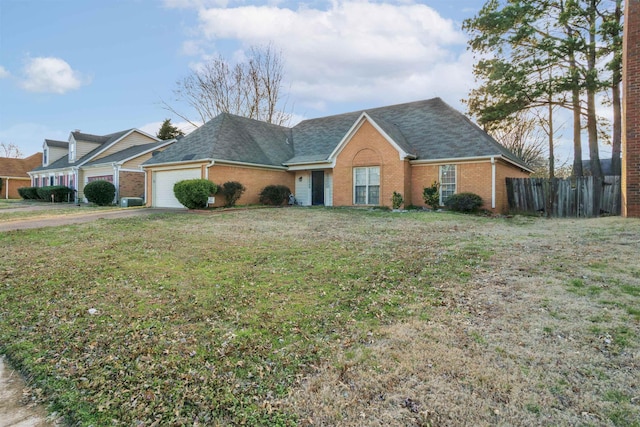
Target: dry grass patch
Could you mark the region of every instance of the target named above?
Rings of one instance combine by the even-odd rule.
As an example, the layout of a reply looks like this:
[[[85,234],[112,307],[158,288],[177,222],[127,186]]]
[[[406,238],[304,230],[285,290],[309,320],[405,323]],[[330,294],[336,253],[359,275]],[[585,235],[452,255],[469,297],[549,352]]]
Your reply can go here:
[[[160,215],[71,226],[0,234],[0,350],[32,378],[34,392],[73,423],[81,425],[381,425],[634,425],[640,415],[637,386],[640,271],[636,262],[640,247],[640,222],[617,218],[577,221],[551,221],[530,218],[496,219],[432,213],[400,214],[340,209],[269,209],[206,215]]]

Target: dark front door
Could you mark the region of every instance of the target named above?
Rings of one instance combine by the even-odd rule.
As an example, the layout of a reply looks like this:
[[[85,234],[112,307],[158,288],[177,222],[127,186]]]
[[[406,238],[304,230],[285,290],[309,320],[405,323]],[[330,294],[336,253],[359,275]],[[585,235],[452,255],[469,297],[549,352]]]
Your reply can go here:
[[[312,171],[312,205],[324,205],[325,201],[324,200],[324,171]]]

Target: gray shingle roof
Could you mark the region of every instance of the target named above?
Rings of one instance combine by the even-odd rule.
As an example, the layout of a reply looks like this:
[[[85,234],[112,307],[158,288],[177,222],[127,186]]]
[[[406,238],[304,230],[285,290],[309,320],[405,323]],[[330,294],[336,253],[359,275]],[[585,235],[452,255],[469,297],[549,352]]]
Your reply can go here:
[[[226,113],[222,113],[188,135],[179,140],[170,147],[147,161],[144,165],[195,160],[214,159],[265,165],[280,166],[293,155],[293,148],[290,129],[283,127]]]
[[[72,166],[76,166],[81,165],[85,162],[90,159],[102,150],[135,129],[129,129],[102,136],[82,133],[75,131],[71,133],[77,141],[86,141],[100,144],[95,148],[81,158],[72,163],[69,162],[66,155],[45,167],[46,166],[40,166],[32,170],[34,171],[53,170],[65,168]],[[67,148],[69,143],[64,143],[67,145],[62,148]],[[62,143],[62,141],[53,141],[56,142]],[[48,142],[53,140],[44,140]]]
[[[55,140],[45,139],[45,143],[50,147],[68,148],[69,143],[65,141],[61,141]]]
[[[357,111],[302,121],[291,129],[224,113],[218,116],[145,163],[145,165],[203,159],[228,160],[267,165],[299,164],[326,161],[361,115],[365,113],[404,151],[412,158],[419,160],[431,160],[476,157],[503,156],[525,167],[524,163],[461,113],[451,107],[438,97],[433,99]]]
[[[162,146],[168,143],[170,141],[161,141],[159,142],[146,144],[133,146],[123,150],[87,163],[86,162],[85,166],[91,166],[101,164],[109,163],[118,162],[134,157],[138,155]]]

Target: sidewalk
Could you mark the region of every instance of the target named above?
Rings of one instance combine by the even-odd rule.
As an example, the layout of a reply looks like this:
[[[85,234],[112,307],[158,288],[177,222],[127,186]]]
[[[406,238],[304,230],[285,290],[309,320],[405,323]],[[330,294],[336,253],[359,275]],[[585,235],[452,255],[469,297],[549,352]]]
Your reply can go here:
[[[42,406],[38,405],[25,404],[23,401],[23,391],[25,387],[25,383],[20,374],[13,370],[6,364],[4,356],[0,356],[0,427],[53,427],[60,424],[53,423],[47,419],[47,412]]]

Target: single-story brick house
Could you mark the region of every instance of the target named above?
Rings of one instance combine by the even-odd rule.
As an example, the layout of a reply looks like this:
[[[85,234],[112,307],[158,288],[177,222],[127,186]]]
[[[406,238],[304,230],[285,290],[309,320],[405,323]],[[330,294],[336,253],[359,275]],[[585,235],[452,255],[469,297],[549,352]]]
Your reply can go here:
[[[240,181],[247,189],[238,203],[243,204],[258,203],[259,193],[267,184],[286,184],[294,193],[299,204],[306,205],[344,206],[390,206],[393,191],[402,194],[405,205],[424,206],[423,189],[436,181],[440,182],[442,202],[453,193],[474,192],[484,199],[484,208],[499,212],[507,210],[505,177],[527,177],[531,171],[527,165],[462,114],[438,98],[359,111],[303,121],[291,128],[274,125],[225,113],[221,114],[143,164],[147,174],[147,205],[161,207],[182,207],[173,195],[173,184],[181,179],[204,178],[219,184],[229,181]],[[216,206],[223,202],[216,199]]]
[[[18,189],[24,187],[29,187],[31,182],[28,172],[42,163],[42,153],[37,153],[25,158],[19,158],[21,159],[0,157],[0,198],[5,199],[20,199]]]
[[[62,185],[76,190],[76,200],[84,200],[83,189],[86,184],[95,180],[105,180],[113,183],[116,188],[116,202],[123,197],[145,197],[145,177],[141,165],[155,154],[170,145],[176,140],[163,141],[135,128],[105,135],[96,135],[75,131],[71,132],[68,141],[44,140],[43,149],[42,164],[29,172],[31,179],[31,186],[38,187]]]

